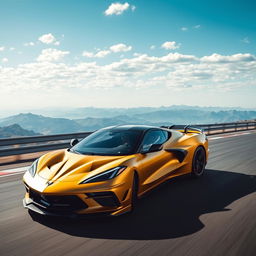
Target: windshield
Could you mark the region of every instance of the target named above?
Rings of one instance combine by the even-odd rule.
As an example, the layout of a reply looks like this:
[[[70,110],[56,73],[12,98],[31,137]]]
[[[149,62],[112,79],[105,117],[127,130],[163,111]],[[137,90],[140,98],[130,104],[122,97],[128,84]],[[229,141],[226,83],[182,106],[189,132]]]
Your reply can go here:
[[[125,155],[134,154],[136,151],[141,138],[142,132],[138,130],[126,130],[108,129],[104,129],[96,132],[90,135],[77,144],[71,148],[71,152],[82,154],[105,155]]]

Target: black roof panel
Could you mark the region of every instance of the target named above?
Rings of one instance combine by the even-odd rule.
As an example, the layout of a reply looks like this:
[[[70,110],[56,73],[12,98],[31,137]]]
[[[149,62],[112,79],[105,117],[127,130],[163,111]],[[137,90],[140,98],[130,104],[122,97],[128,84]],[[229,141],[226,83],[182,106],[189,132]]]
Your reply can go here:
[[[144,131],[155,128],[156,129],[162,129],[159,127],[144,125],[119,125],[117,126],[106,127],[106,129],[121,130],[135,130]]]

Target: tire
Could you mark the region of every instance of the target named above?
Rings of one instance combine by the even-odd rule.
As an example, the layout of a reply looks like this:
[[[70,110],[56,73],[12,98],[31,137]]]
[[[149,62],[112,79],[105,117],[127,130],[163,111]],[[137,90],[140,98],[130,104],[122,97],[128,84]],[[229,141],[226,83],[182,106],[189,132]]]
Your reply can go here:
[[[136,172],[134,173],[133,182],[132,189],[131,204],[131,212],[133,212],[136,206],[138,199],[138,176]]]
[[[202,176],[205,170],[206,160],[206,156],[204,148],[201,146],[197,148],[194,153],[192,165],[192,177],[193,177],[197,178]]]

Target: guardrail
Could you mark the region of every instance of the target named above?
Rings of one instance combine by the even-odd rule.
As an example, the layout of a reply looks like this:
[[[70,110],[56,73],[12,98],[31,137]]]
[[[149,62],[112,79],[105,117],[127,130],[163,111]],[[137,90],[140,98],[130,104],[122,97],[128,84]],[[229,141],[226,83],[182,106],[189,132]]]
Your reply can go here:
[[[251,130],[256,129],[256,121],[238,121],[240,122],[225,123],[207,124],[201,124],[191,125],[194,126],[199,127],[203,129],[206,133],[208,135],[219,134],[224,133],[237,131],[244,130]]]
[[[24,154],[40,152],[59,149],[68,148],[69,146],[69,141],[73,138],[81,139],[92,133],[90,132],[82,132],[80,133],[75,133],[55,135],[48,135],[24,137],[0,139],[0,157],[20,155],[20,154]],[[256,121],[242,121],[238,122],[228,123],[206,124],[195,124],[191,126],[193,126],[202,128],[208,135],[218,134],[228,132],[256,129]]]
[[[46,135],[38,136],[22,137],[12,138],[0,139],[0,157],[32,153],[52,150],[61,149],[69,147],[69,141],[73,138],[79,139],[84,138],[92,132],[83,132],[81,133],[60,134],[58,135]]]

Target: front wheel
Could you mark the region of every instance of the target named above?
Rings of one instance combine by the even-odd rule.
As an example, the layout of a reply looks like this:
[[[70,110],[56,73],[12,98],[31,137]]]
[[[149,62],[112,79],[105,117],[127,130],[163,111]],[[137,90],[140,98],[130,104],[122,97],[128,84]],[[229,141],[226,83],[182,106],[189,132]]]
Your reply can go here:
[[[206,156],[204,148],[200,146],[200,147],[197,148],[194,153],[192,165],[192,176],[194,177],[198,177],[202,176],[205,170],[206,160]]]

